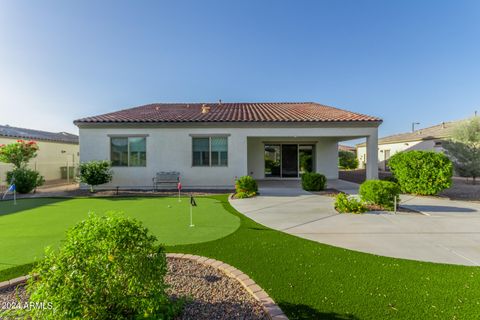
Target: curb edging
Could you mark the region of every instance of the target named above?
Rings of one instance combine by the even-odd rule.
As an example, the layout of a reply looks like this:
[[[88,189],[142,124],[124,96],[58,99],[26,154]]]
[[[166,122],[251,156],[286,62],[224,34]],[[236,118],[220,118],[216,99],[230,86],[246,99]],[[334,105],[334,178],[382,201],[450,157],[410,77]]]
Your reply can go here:
[[[220,270],[228,276],[235,279],[258,301],[259,301],[267,315],[272,320],[288,320],[288,318],[281,309],[268,294],[247,275],[240,270],[222,261],[206,257],[191,254],[171,253],[167,253],[166,256],[170,258],[188,259],[204,265],[210,266]]]
[[[13,286],[26,283],[30,276],[28,275],[19,277],[9,280],[1,282],[0,283],[0,290],[6,289]]]

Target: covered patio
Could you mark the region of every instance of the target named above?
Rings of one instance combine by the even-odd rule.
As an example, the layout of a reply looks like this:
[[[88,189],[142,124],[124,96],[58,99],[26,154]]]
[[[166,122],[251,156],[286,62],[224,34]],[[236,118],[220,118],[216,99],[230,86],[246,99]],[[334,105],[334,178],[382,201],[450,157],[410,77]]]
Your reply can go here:
[[[258,180],[298,180],[304,172],[317,172],[323,174],[329,179],[338,179],[338,143],[354,139],[365,138],[367,143],[367,154],[366,173],[367,179],[378,179],[377,157],[378,141],[378,123],[362,123],[362,125],[347,123],[334,124],[336,125],[320,124],[306,128],[302,127],[268,128],[256,128],[253,134],[248,134],[246,138],[247,144],[247,174]]]

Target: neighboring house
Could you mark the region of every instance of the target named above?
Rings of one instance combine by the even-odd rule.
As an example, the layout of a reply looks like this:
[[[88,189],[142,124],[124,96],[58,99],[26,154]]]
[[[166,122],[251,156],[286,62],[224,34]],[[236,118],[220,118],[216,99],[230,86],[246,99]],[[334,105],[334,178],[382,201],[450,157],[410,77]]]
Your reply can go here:
[[[46,181],[57,180],[62,178],[62,169],[64,179],[66,172],[66,166],[73,167],[78,166],[79,156],[79,147],[78,136],[69,133],[63,132],[56,133],[37,130],[14,127],[6,125],[0,125],[0,144],[8,144],[16,142],[18,140],[36,141],[39,147],[38,156],[29,162],[29,167],[39,171]],[[0,182],[4,182],[6,176],[6,172],[12,169],[12,165],[0,163]]]
[[[356,153],[356,148],[354,147],[339,144],[338,146],[338,150],[341,151],[346,151],[354,153]]]
[[[303,171],[314,171],[323,173],[330,179],[338,179],[338,142],[367,136],[368,149],[374,160],[367,170],[368,178],[376,178],[378,174],[377,164],[377,131],[382,119],[355,113],[311,102],[301,103],[220,103],[193,103],[151,104],[97,116],[87,117],[73,122],[79,127],[81,162],[96,160],[108,160],[112,163],[114,174],[112,182],[102,187],[143,188],[152,188],[152,179],[159,171],[180,171],[182,186],[192,188],[232,188],[236,177],[249,175],[257,179],[298,179]]]
[[[451,122],[445,122],[431,127],[420,129],[412,132],[397,134],[378,139],[378,165],[380,170],[388,170],[388,159],[394,154],[401,151],[418,150],[443,151],[442,144],[442,140],[451,137],[453,130],[460,121],[455,121]],[[367,160],[366,147],[366,143],[356,144],[357,152],[357,157],[361,168],[364,167]]]

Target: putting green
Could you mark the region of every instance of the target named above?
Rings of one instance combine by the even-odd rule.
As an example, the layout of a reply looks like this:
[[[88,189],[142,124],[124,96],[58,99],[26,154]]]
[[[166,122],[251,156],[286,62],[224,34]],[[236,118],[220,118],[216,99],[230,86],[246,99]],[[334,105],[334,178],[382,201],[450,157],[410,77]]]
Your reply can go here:
[[[220,201],[211,198],[201,197],[195,198],[198,206],[193,208],[193,219],[194,227],[190,227],[190,203],[188,198],[183,198],[179,203],[177,198],[132,197],[126,198],[110,198],[48,198],[26,199],[19,200],[15,207],[11,201],[0,201],[0,270],[32,262],[43,255],[45,246],[57,247],[65,236],[65,231],[86,217],[90,211],[100,215],[110,211],[122,212],[143,222],[146,227],[157,237],[160,243],[167,245],[190,244],[215,240],[232,233],[240,226],[239,218],[231,214],[224,209]]]

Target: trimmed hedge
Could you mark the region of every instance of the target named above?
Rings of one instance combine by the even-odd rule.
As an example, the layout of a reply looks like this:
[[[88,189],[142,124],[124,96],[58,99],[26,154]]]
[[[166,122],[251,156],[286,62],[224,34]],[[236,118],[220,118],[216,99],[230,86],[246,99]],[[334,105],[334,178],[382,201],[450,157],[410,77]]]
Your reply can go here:
[[[302,183],[302,188],[307,191],[320,191],[325,189],[327,180],[325,176],[323,174],[311,172],[307,172],[302,175],[301,179]]]
[[[400,188],[396,183],[388,181],[376,180],[368,180],[360,185],[359,192],[361,198],[364,202],[377,205],[389,210],[394,210],[394,199],[396,198],[398,203],[399,199]]]
[[[442,153],[427,151],[415,151],[400,152],[392,156],[389,160],[389,166],[394,175],[397,180],[402,192],[423,195],[434,195],[447,188],[451,187],[452,181],[453,167],[449,158]]]

